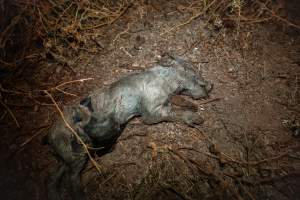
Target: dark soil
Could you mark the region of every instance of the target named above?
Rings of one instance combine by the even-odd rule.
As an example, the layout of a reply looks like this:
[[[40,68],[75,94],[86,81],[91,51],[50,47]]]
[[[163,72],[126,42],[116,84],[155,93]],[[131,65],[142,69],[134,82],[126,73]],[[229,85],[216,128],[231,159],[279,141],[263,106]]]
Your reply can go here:
[[[300,39],[299,29],[273,24],[242,24],[237,28],[207,24],[207,20],[201,17],[184,26],[166,33],[172,27],[188,20],[191,15],[176,11],[176,5],[165,3],[130,8],[125,15],[113,24],[99,30],[99,36],[95,39],[99,45],[95,54],[82,49],[71,67],[51,61],[42,61],[37,67],[24,69],[21,77],[12,76],[2,87],[27,91],[52,87],[63,82],[84,78],[93,78],[93,80],[67,85],[63,89],[81,98],[98,88],[104,87],[128,74],[141,71],[154,65],[166,53],[180,55],[193,63],[193,67],[203,74],[206,79],[215,84],[209,100],[191,101],[199,107],[198,111],[205,119],[205,123],[197,129],[174,123],[162,123],[150,126],[144,124],[137,118],[131,121],[118,141],[114,151],[96,159],[102,168],[102,174],[98,174],[90,162],[82,175],[83,182],[88,199],[273,199],[280,200],[291,199],[295,200],[300,198],[300,138],[293,135],[290,124],[300,122],[300,92],[299,88],[300,70]],[[0,155],[2,161],[0,167],[0,180],[1,199],[46,199],[45,182],[48,176],[58,165],[48,146],[42,145],[41,141],[52,121],[52,115],[57,111],[51,106],[45,106],[29,101],[25,96],[9,95],[6,102],[13,112],[21,127],[19,129],[9,114],[3,115],[5,111],[1,111],[1,126]],[[64,104],[77,98],[63,93],[56,93],[55,97],[60,104]],[[300,16],[288,9],[289,18],[298,21]],[[290,5],[292,11],[300,3]],[[65,191],[65,200],[69,198]],[[48,101],[42,97],[40,101]]]

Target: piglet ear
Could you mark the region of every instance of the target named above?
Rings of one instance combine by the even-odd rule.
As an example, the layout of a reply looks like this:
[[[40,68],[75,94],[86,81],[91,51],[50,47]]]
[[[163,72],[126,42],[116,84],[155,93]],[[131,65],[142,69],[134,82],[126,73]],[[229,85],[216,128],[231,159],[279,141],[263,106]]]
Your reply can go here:
[[[185,63],[184,59],[183,59],[180,57],[170,53],[166,53],[162,56],[170,60],[174,63],[181,65],[184,65]]]
[[[185,70],[187,69],[191,70],[195,71],[194,70],[191,63],[180,56],[175,55],[170,53],[165,53],[162,55],[162,59],[159,62],[160,65],[163,66],[170,67],[174,67],[181,70]]]
[[[80,105],[84,106],[88,108],[90,112],[93,112],[94,111],[92,106],[91,97],[89,96],[87,97],[82,100],[81,99]]]
[[[178,65],[185,66],[187,65],[187,62],[182,58],[178,56],[172,55],[171,57]]]
[[[180,56],[172,55],[171,58],[173,58],[173,62],[175,66],[175,67],[183,69],[192,69],[193,71],[192,63],[185,59]]]

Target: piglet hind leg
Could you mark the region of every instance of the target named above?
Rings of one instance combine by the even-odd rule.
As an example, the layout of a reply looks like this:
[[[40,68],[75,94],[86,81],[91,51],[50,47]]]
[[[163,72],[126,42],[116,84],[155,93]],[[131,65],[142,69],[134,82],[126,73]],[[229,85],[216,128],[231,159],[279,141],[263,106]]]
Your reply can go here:
[[[71,163],[69,165],[69,177],[71,193],[72,200],[84,200],[86,199],[85,194],[81,185],[81,179],[80,174],[82,170],[83,170],[85,166],[87,161],[87,157],[86,156],[82,156],[80,157],[79,157]]]
[[[76,138],[72,138],[71,143],[71,148],[67,148],[69,149],[68,153],[63,154],[64,156],[64,160],[66,163],[68,167],[67,176],[70,188],[70,194],[72,198],[72,200],[86,200],[85,195],[83,189],[81,185],[81,178],[80,174],[85,167],[86,163],[87,163],[88,157],[83,147]]]
[[[203,118],[196,113],[189,110],[182,109],[178,108],[174,108],[170,106],[160,106],[154,109],[145,111],[142,115],[143,122],[147,124],[153,124],[158,123],[164,121],[179,122],[184,123],[190,126],[200,125],[204,122]]]
[[[64,175],[67,169],[67,167],[63,162],[54,173],[48,178],[47,183],[48,199],[51,200],[61,200],[60,195],[60,187],[63,175]]]
[[[57,137],[52,137],[51,143],[55,151],[57,156],[62,163],[62,164],[54,174],[49,177],[48,186],[48,200],[61,200],[59,189],[60,187],[65,185],[60,184],[62,181],[62,177],[66,176],[66,181],[67,187],[65,188],[70,188],[72,200],[84,200],[85,196],[83,191],[81,187],[80,173],[84,168],[88,157],[83,147],[77,140],[74,136],[70,137],[62,132],[58,132],[55,136]]]

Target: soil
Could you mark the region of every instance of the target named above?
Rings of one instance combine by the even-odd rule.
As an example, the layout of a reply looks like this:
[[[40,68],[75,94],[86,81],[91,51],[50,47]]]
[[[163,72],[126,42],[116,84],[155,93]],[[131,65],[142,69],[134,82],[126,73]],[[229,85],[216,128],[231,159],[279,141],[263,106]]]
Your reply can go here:
[[[55,96],[60,105],[84,96],[96,89],[104,87],[128,74],[142,71],[156,64],[164,53],[169,53],[179,55],[190,61],[195,69],[202,73],[205,78],[214,84],[214,88],[208,100],[189,100],[198,106],[198,111],[205,119],[204,124],[197,129],[174,123],[161,123],[154,125],[145,125],[137,118],[131,121],[118,141],[114,151],[96,159],[102,168],[100,175],[90,162],[82,174],[82,180],[88,199],[277,199],[299,199],[300,195],[300,140],[286,124],[300,119],[299,105],[300,99],[299,83],[300,71],[300,35],[298,30],[270,24],[241,24],[239,28],[217,27],[201,17],[184,26],[168,32],[174,26],[188,20],[191,16],[187,13],[181,13],[175,10],[176,5],[166,3],[162,5],[130,8],[125,15],[113,24],[99,30],[99,36],[94,39],[101,45],[90,44],[98,49],[95,54],[82,49],[71,67],[50,61],[43,62],[37,67],[24,70],[22,77],[10,78],[16,89],[25,91],[57,85],[64,82],[84,78],[94,78],[83,83],[67,84],[63,89],[79,97],[75,97],[60,93]],[[52,121],[52,115],[57,111],[51,106],[42,106],[29,101],[24,97],[15,95],[8,98],[17,105],[10,106],[21,127],[19,129],[9,114],[1,118],[1,128],[0,153],[2,161],[0,167],[0,180],[1,199],[46,199],[45,183],[49,174],[55,170],[58,164],[48,146],[43,145],[41,141]],[[65,186],[64,199],[70,199]]]

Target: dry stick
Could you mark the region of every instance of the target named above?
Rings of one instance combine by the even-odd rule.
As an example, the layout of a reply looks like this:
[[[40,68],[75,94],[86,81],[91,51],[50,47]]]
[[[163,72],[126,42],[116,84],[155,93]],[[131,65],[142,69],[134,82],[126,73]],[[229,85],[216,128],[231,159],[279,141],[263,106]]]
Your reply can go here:
[[[68,84],[70,84],[76,82],[83,82],[88,80],[92,80],[94,78],[85,78],[83,79],[75,80],[62,83],[56,86],[49,89],[47,90],[56,90],[63,93],[67,95],[78,97],[77,95],[67,92],[59,88]]]
[[[19,129],[20,127],[20,125],[17,120],[15,116],[9,107],[0,99],[0,102],[3,107],[7,110],[13,119],[16,124]]]
[[[70,125],[65,118],[63,113],[61,109],[59,107],[57,103],[51,94],[46,90],[44,90],[44,93],[47,94],[53,103],[60,115],[65,124],[65,125],[74,135],[84,148],[89,158],[93,164],[96,168],[99,173],[101,173],[101,170],[99,164],[94,160],[89,151],[89,147],[88,147],[77,133]]]
[[[10,155],[9,158],[23,151],[25,148],[24,146],[31,142],[33,139],[44,132],[44,130],[50,128],[50,125],[45,125],[47,126],[40,127],[40,128],[34,135],[30,137],[26,140],[20,145],[19,144],[19,148]]]
[[[58,85],[52,88],[56,88],[55,89],[63,86],[69,84],[77,82],[83,82],[88,80],[92,80],[94,78],[85,78],[81,79],[75,80],[65,82]]]
[[[47,125],[43,127],[39,130],[33,135],[26,140],[20,145],[19,144],[19,148],[21,148],[32,141],[34,138],[41,134],[46,130],[50,128],[50,125]]]
[[[113,39],[112,44],[112,46],[114,46],[116,41],[120,38],[120,36],[126,33],[128,33],[128,32],[130,28],[129,22],[127,25],[127,28],[116,35],[117,36]]]
[[[39,14],[39,18],[43,28],[48,35],[49,33],[49,32],[43,20],[43,17],[40,11],[39,7],[37,7],[38,12]]]
[[[105,184],[106,183],[115,176],[117,175],[117,172],[114,173],[106,179],[99,184],[99,186],[101,186]]]
[[[223,100],[221,99],[223,98],[216,98],[208,100],[207,100],[200,103],[200,105],[202,105],[210,103],[217,101]]]
[[[55,88],[56,90],[64,94],[76,97],[78,97],[78,96],[72,93],[67,92],[59,88]]]
[[[193,16],[191,18],[184,22],[175,26],[174,26],[168,30],[160,34],[161,36],[174,30],[179,28],[192,22],[192,21],[200,16],[208,10],[215,2],[215,0],[213,0],[209,5],[200,12]]]

